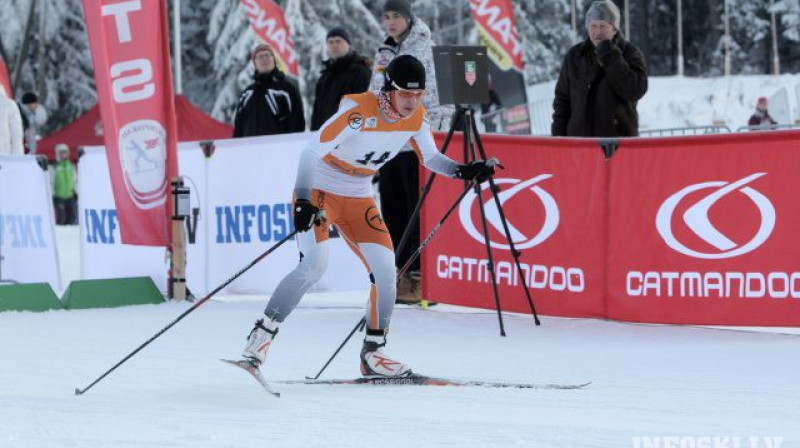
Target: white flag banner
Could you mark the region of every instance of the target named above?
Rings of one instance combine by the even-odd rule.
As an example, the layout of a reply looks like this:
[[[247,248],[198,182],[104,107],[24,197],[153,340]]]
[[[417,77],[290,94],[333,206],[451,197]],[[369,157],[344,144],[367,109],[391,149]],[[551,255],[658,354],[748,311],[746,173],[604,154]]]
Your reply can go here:
[[[83,156],[79,159],[78,176],[79,217],[81,232],[81,271],[83,279],[121,278],[126,277],[149,276],[162,291],[166,291],[169,264],[165,247],[129,245],[123,244],[120,236],[118,212],[115,205],[107,159],[104,147],[87,147]],[[204,158],[200,147],[195,143],[180,143],[178,152],[182,173],[191,192],[192,208],[199,208],[197,201],[199,196],[195,190],[195,185],[204,185]],[[192,283],[204,282],[205,274],[205,263],[187,263],[187,282]],[[187,247],[187,258],[204,259],[204,245],[190,244],[195,234],[189,234],[190,243]],[[190,220],[191,231],[196,229]]]
[[[0,156],[0,282],[34,283],[48,282],[55,291],[61,290],[61,283],[55,235],[51,188],[48,173],[40,167],[34,156]]]

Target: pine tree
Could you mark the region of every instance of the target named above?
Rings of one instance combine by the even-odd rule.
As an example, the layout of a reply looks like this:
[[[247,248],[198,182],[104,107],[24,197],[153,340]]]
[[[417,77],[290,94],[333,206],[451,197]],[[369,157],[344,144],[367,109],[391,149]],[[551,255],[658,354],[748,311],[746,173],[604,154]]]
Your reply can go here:
[[[181,32],[183,76],[183,93],[195,106],[206,111],[212,110],[216,96],[216,85],[212,63],[212,54],[213,48],[207,44],[207,37],[209,29],[209,17],[218,0],[191,0],[191,2],[184,0],[181,4],[181,12],[182,28]]]
[[[571,25],[569,21],[570,8],[569,0],[549,1],[515,2],[514,8],[518,32],[521,36],[524,54],[526,77],[526,81],[530,85],[551,80],[557,78],[562,65],[564,56],[573,43]]]

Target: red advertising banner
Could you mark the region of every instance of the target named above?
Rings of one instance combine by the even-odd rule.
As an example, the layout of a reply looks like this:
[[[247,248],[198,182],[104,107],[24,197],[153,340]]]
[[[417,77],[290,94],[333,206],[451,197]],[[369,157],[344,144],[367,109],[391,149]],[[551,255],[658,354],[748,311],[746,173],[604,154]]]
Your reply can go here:
[[[497,157],[507,167],[496,174],[495,181],[500,189],[499,196],[521,264],[537,312],[556,316],[603,317],[605,208],[607,165],[597,144],[590,140],[529,138],[485,135],[482,139],[488,157]],[[423,252],[422,266],[425,297],[446,303],[485,308],[495,308],[477,194],[471,191]],[[494,200],[486,189],[490,185],[484,182],[481,200],[485,205],[489,238],[491,242],[502,310],[531,313]],[[464,188],[463,182],[440,178],[433,185],[422,214],[422,236],[427,235]],[[451,157],[461,159],[463,143],[459,133],[451,141]],[[436,135],[440,145],[444,135]]]
[[[664,139],[622,139],[611,163],[609,198],[608,318],[641,322],[733,325],[800,326],[800,210],[797,193],[800,189],[800,132],[791,131]]]
[[[104,132],[106,148],[122,240],[126,244],[157,246],[169,245],[169,190],[170,180],[177,174],[176,127],[167,25],[166,2],[134,0],[121,1],[103,0],[84,0],[83,4],[89,38]]]
[[[299,77],[298,63],[294,45],[291,39],[291,33],[281,8],[271,0],[241,0],[252,29],[256,36],[275,49],[276,61],[279,69],[289,75],[295,77]]]

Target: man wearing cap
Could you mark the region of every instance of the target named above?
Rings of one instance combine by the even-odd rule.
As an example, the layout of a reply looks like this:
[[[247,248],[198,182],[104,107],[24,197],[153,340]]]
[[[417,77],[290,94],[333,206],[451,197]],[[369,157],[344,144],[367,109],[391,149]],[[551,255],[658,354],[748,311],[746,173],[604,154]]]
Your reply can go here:
[[[379,90],[383,82],[383,71],[394,58],[403,55],[411,55],[423,63],[427,72],[426,87],[426,94],[423,100],[433,130],[448,130],[454,109],[453,105],[440,105],[432,52],[433,43],[431,31],[425,23],[413,14],[411,5],[408,0],[386,0],[382,9],[382,24],[387,36],[376,52],[371,90]],[[380,170],[379,190],[381,201],[381,209],[394,243],[398,245],[410,221],[419,198],[420,187],[417,157],[409,146]],[[410,271],[403,277],[398,280],[398,302],[406,304],[421,303],[421,281],[419,261],[415,261]],[[413,225],[406,245],[398,255],[396,261],[398,269],[402,267],[420,245],[419,222]]]
[[[328,32],[326,38],[326,49],[329,59],[324,62],[324,67],[315,89],[315,98],[311,122],[311,131],[317,131],[327,119],[336,113],[341,99],[344,95],[365,92],[369,86],[371,77],[371,71],[367,59],[352,49],[349,33],[341,27],[335,27]]]
[[[747,126],[758,129],[768,129],[777,124],[777,121],[772,118],[768,112],[768,101],[766,97],[758,98],[756,109],[754,113],[750,118]]]
[[[551,132],[553,136],[588,137],[629,137],[638,135],[638,114],[636,110],[637,103],[645,94],[648,86],[647,71],[644,57],[640,50],[625,39],[619,30],[621,12],[611,0],[593,1],[586,14],[585,23],[588,35],[585,41],[572,47],[565,57],[555,91],[553,120]]]
[[[425,109],[422,105],[427,82],[425,66],[413,56],[404,55],[396,57],[386,68],[381,90],[345,96],[336,114],[327,121],[301,154],[294,194],[293,219],[300,251],[300,261],[296,268],[279,283],[264,311],[249,334],[241,366],[252,370],[261,366],[281,324],[297,305],[302,296],[323,276],[329,261],[328,241],[330,224],[335,225],[340,234],[365,265],[371,286],[365,317],[367,326],[365,338],[360,357],[362,374],[366,377],[408,377],[413,375],[409,366],[389,357],[383,350],[395,301],[396,287],[395,257],[390,236],[373,198],[371,178],[379,168],[395,157],[408,142],[427,168],[446,177],[482,181],[494,172],[493,164],[480,160],[462,166],[438,152]]]
[[[274,51],[268,44],[260,44],[253,50],[251,59],[255,68],[254,83],[247,87],[240,96],[236,109],[233,138],[301,132],[305,131],[305,120],[302,101],[298,89],[277,66]]]

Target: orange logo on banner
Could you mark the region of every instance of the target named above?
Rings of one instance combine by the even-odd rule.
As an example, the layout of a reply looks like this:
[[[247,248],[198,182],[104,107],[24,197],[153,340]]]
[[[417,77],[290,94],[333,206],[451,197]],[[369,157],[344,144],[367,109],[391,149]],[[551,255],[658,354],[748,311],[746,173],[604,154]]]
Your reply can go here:
[[[251,25],[252,29],[256,36],[274,48],[278,68],[287,74],[295,77],[299,76],[297,57],[289,28],[281,8],[270,0],[241,0]]]

